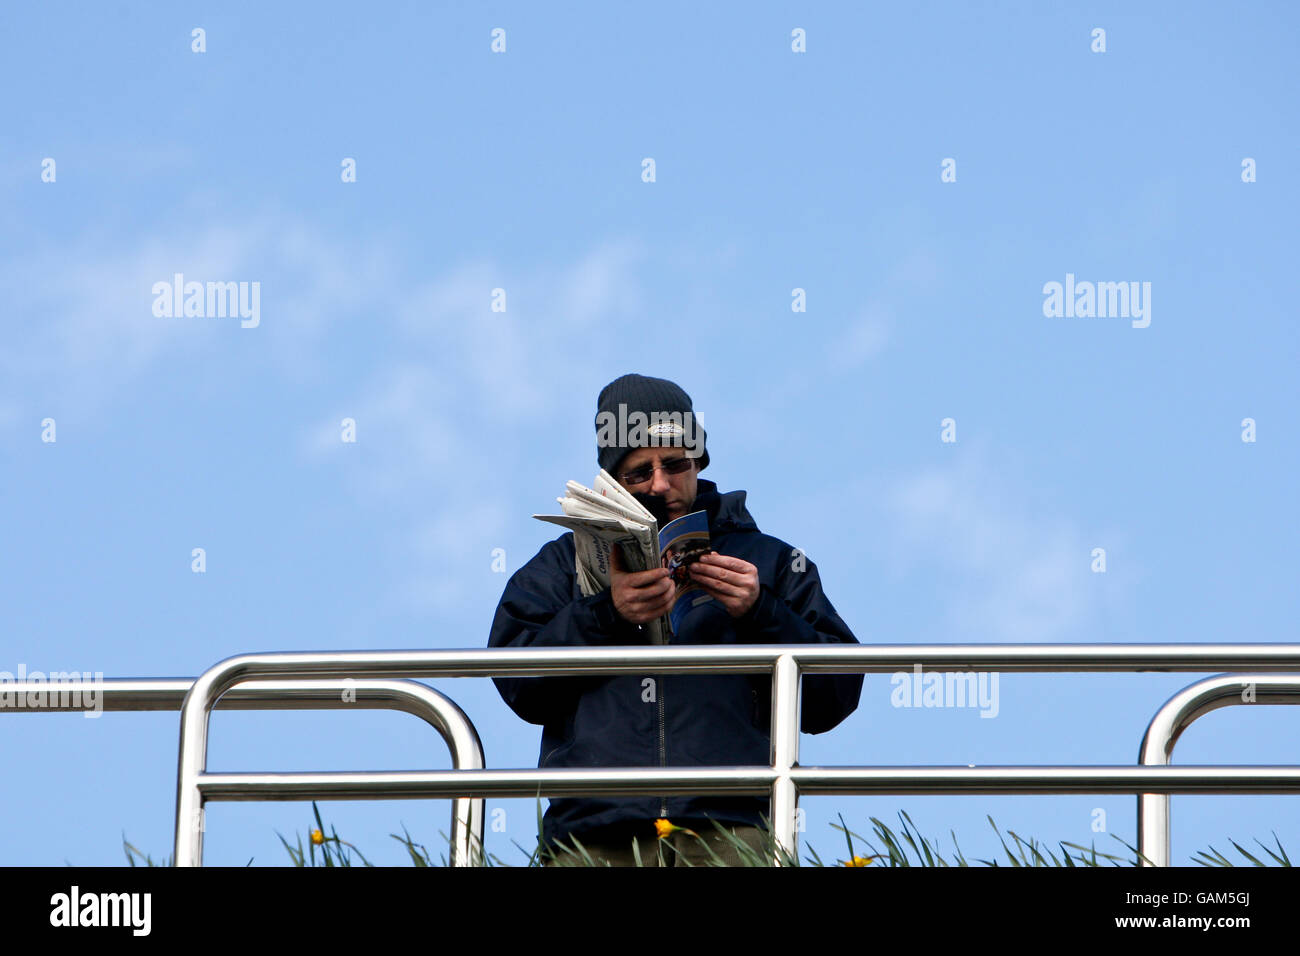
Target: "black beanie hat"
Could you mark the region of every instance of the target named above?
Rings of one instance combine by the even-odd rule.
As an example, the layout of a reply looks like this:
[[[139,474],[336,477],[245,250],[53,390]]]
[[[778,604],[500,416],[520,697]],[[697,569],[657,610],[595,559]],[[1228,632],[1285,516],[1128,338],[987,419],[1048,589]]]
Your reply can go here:
[[[706,434],[695,417],[691,400],[685,391],[671,381],[629,373],[611,382],[599,394],[596,421],[598,444],[598,464],[612,475],[625,455],[636,447],[685,447],[689,456],[699,455],[699,471],[708,466],[709,458],[705,444]]]

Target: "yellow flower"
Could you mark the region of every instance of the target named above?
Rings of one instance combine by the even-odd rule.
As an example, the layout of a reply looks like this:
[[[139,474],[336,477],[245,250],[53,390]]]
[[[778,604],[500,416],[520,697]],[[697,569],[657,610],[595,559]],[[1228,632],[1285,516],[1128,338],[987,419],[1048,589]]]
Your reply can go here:
[[[676,826],[666,819],[660,818],[655,821],[655,826],[657,834],[657,838],[661,840],[676,832],[682,832],[698,838],[698,834],[687,828]]]
[[[321,845],[325,842],[323,834],[319,829],[313,829],[310,834],[311,842],[316,845]]]
[[[841,866],[850,867],[863,867],[870,866],[877,856],[864,857],[855,855],[851,860],[845,861],[839,861]]]

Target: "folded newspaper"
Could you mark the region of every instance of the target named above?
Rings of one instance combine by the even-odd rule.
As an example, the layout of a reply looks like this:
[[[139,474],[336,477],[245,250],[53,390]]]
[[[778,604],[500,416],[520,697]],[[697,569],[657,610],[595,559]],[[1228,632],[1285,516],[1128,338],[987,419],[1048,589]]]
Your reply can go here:
[[[586,597],[611,587],[611,550],[619,546],[624,570],[635,573],[667,565],[674,573],[677,589],[670,614],[644,625],[653,644],[668,644],[670,635],[680,631],[682,621],[692,609],[712,601],[711,597],[691,581],[683,566],[708,550],[709,536],[706,511],[698,511],[660,525],[660,519],[645,505],[663,500],[630,493],[602,468],[590,489],[575,481],[567,481],[565,497],[557,498],[564,515],[533,515],[537,519],[566,527],[574,533],[576,574],[581,593]]]

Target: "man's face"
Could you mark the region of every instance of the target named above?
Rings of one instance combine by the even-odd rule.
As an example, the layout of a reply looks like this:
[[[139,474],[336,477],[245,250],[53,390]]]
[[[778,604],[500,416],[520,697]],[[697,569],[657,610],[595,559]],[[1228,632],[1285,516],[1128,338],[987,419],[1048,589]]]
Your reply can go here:
[[[664,497],[670,521],[688,513],[697,495],[698,458],[690,458],[682,447],[645,447],[631,450],[618,465],[615,476],[628,492],[656,495]],[[651,476],[640,482],[630,482],[623,476],[647,466],[654,467]],[[690,467],[678,474],[670,474],[662,465],[670,465],[682,459],[689,459]]]

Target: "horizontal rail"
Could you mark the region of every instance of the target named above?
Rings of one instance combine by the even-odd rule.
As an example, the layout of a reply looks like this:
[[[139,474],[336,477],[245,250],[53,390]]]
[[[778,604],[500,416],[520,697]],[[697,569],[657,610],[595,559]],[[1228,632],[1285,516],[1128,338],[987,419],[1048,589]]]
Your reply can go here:
[[[426,719],[431,712],[410,692],[413,687],[427,687],[412,681],[368,681],[364,684],[347,680],[264,680],[251,680],[233,687],[216,703],[219,709],[273,711],[339,709],[348,708],[403,711]],[[83,712],[101,709],[106,712],[156,712],[179,711],[194,680],[189,678],[138,679],[134,678],[104,678],[93,682],[59,681],[24,681],[0,684],[3,693],[44,695],[50,701],[38,707],[0,707],[0,713]],[[343,701],[343,691],[358,691],[356,701]],[[393,682],[400,685],[399,693],[390,693]],[[87,685],[94,689],[87,694]]]
[[[477,794],[508,798],[646,794],[690,795],[711,794],[766,795],[782,775],[768,766],[680,770],[638,769],[444,771],[252,774],[205,772],[198,785],[205,798],[222,800],[395,799],[441,798]],[[1269,793],[1300,793],[1300,767],[1248,767],[1216,766],[1146,767],[1122,766],[892,767],[794,767],[789,773],[802,795],[851,794],[1132,794],[1139,789],[1180,794]]]
[[[1147,767],[1098,765],[1094,766],[994,766],[981,768],[951,767],[793,768],[790,773],[802,793],[817,795],[873,793],[908,794],[1131,794],[1140,789],[1168,793],[1300,793],[1300,766],[1219,766]]]
[[[308,677],[355,676],[416,678],[509,676],[514,677],[639,673],[651,669],[664,674],[715,673],[770,673],[778,656],[790,656],[804,673],[885,673],[911,669],[918,663],[931,669],[1036,673],[1101,672],[1185,672],[1252,671],[1275,673],[1300,672],[1300,644],[1272,644],[1147,644],[871,645],[716,645],[629,647],[331,652],[298,652],[237,655],[218,663],[203,676],[226,679],[281,676]]]
[[[770,767],[685,769],[681,770],[600,769],[586,770],[512,770],[396,772],[354,772],[344,776],[301,773],[255,775],[209,772],[202,775],[198,786],[206,798],[226,800],[368,799],[373,798],[414,799],[478,793],[501,797],[655,794],[704,794],[767,795],[777,775]]]

